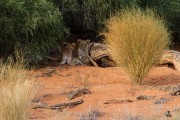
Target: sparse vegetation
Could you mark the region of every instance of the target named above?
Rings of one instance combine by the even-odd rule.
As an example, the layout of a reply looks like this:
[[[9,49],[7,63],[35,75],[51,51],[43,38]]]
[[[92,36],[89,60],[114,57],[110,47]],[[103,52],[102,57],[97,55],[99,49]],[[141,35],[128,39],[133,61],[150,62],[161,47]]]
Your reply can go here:
[[[79,120],[98,120],[98,119],[102,114],[98,109],[91,107],[90,107],[87,113],[80,116]]]
[[[173,115],[174,120],[178,120],[180,117],[180,107],[175,109],[174,109],[172,113],[172,117]]]
[[[28,109],[31,102],[32,96],[33,98],[33,92],[32,94],[35,84],[35,82],[33,81],[28,80],[24,81],[17,81],[12,85],[6,86],[1,89],[0,94],[1,94],[0,101],[0,116],[1,120],[28,120]]]
[[[15,54],[15,58],[14,58],[11,56],[6,59],[8,60],[2,59],[0,59],[0,82],[9,83],[16,83],[16,81],[22,81],[26,78],[25,71],[25,62],[23,56],[24,58],[22,51],[16,51]]]
[[[0,102],[0,116],[1,120],[27,120],[28,118],[28,109],[31,102],[31,100],[34,94],[33,91],[36,85],[35,81],[31,79],[27,79],[27,77],[25,73],[25,67],[21,52],[16,52],[16,55],[14,60],[12,57],[7,58],[9,59],[5,61],[1,59],[0,62],[0,84],[2,85],[0,89],[0,95],[1,93]]]
[[[112,57],[117,64],[119,66],[123,68],[129,75],[131,79],[134,83],[138,84],[142,83],[144,77],[148,75],[148,74],[152,69],[155,64],[160,57],[164,49],[166,49],[170,43],[170,33],[169,33],[164,21],[157,16],[152,10],[148,9],[143,11],[137,8],[134,8],[130,9],[124,9],[109,20],[108,19],[107,25],[109,30],[105,33],[107,46],[109,47],[110,53]]]

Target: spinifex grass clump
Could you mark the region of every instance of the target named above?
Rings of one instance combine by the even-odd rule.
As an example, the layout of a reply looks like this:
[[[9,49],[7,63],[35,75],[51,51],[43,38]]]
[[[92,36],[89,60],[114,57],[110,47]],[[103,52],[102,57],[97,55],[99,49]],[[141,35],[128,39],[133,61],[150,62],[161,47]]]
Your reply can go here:
[[[127,72],[134,83],[139,84],[141,83],[145,76],[147,76],[157,61],[160,57],[164,49],[167,48],[170,42],[170,34],[168,31],[164,21],[158,17],[157,17],[153,11],[148,9],[143,11],[139,9],[131,8],[133,9],[125,9],[120,12],[113,17],[107,22],[108,32],[104,33],[106,37],[105,43],[106,41],[108,48],[109,46],[110,53],[115,62]]]
[[[35,93],[36,82],[31,78],[30,77],[28,78],[25,71],[25,66],[23,58],[23,53],[19,51],[17,51],[14,57],[9,57],[8,60],[5,60],[1,59],[0,62],[0,107],[0,120],[28,120],[28,114],[29,106],[33,97]]]
[[[1,94],[0,101],[0,116],[1,120],[28,120],[28,110],[32,99],[34,95],[33,91],[35,86],[35,82],[32,80],[26,80],[24,81],[14,81],[14,84],[12,85],[6,86],[0,89],[0,96]]]
[[[16,81],[24,81],[26,77],[25,72],[25,67],[24,56],[22,52],[23,51],[16,51],[15,54],[15,58],[14,58],[11,56],[6,59],[8,60],[2,59],[0,59],[0,82],[3,82],[8,84],[11,83],[16,83]]]

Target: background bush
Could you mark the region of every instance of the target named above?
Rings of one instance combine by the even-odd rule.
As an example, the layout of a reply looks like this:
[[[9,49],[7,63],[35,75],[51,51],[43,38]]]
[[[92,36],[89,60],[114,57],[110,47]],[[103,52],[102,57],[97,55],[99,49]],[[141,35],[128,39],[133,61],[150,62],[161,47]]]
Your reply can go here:
[[[63,16],[64,20],[66,24],[70,29],[72,32],[77,31],[80,33],[81,31],[92,30],[96,32],[98,32],[102,30],[104,30],[105,25],[105,21],[110,17],[123,8],[124,8],[134,5],[132,6],[137,6],[143,9],[149,8],[157,10],[157,14],[165,19],[169,25],[169,29],[171,29],[172,33],[179,33],[180,35],[180,28],[179,24],[180,20],[180,1],[178,0],[55,0],[58,5]]]
[[[147,8],[147,7],[151,8],[156,9],[158,15],[163,16],[168,23],[169,23],[169,27],[170,27],[172,31],[176,32],[180,32],[180,24],[179,26],[180,22],[180,0],[139,0],[138,3],[139,6],[143,8]]]
[[[113,14],[120,9],[126,6],[130,6],[136,4],[136,1],[138,0],[58,0],[56,1],[63,16],[65,22],[68,27],[71,28],[72,31],[79,31],[92,30],[96,31],[101,30],[104,28],[104,21],[105,21]]]
[[[144,78],[146,76],[147,76],[150,71],[156,63],[160,58],[162,54],[162,53],[168,46],[170,42],[170,33],[169,33],[164,21],[157,16],[157,15],[153,13],[153,11],[148,9],[143,11],[142,10],[133,8],[134,9],[125,9],[110,19],[107,23],[108,28],[108,32],[104,33],[106,37],[106,42],[109,49],[112,57],[117,64],[119,66],[123,68],[129,75],[131,79],[134,83],[140,84]]]
[[[15,49],[15,48],[19,47],[23,49],[26,57],[33,59],[36,59],[37,56],[40,56],[47,53],[49,48],[55,45],[57,45],[56,43],[62,40],[63,37],[66,30],[61,14],[58,9],[54,4],[53,2],[46,0],[30,0],[32,1],[26,0],[1,0],[0,3],[0,28],[1,26],[0,33],[0,54],[4,55],[8,55],[12,53]]]
[[[30,1],[26,0],[1,0],[0,3],[0,54],[7,56],[12,53],[16,47],[21,47],[24,51],[26,57],[32,61],[40,58],[49,51],[52,46],[57,46],[56,42],[62,42],[63,38],[69,30],[73,33],[83,34],[87,31],[94,32],[85,38],[88,38],[89,36],[93,39],[96,40],[99,32],[103,31],[106,27],[105,22],[112,16],[117,12],[122,10],[124,8],[132,6],[137,6],[143,9],[149,8],[156,9],[158,15],[164,17],[172,31],[172,33],[176,35],[176,39],[180,39],[180,1],[178,0],[123,0],[34,0]],[[54,6],[56,5],[51,1],[54,1],[58,6]]]

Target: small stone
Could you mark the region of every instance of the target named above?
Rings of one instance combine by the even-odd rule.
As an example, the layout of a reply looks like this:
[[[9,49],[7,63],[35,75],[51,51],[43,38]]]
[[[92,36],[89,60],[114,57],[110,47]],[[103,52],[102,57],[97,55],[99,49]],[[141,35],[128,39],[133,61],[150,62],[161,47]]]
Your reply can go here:
[[[164,97],[161,98],[159,100],[155,101],[154,105],[155,104],[163,104],[167,102],[168,101],[170,100]]]
[[[172,117],[171,112],[170,111],[166,111],[165,113],[166,117]]]
[[[155,96],[151,96],[141,95],[135,98],[138,100],[151,100],[155,98]]]

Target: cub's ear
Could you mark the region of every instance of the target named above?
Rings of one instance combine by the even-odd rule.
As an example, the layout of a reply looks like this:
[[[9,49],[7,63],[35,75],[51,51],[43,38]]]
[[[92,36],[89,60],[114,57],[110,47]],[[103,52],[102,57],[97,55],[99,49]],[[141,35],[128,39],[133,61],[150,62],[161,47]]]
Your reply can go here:
[[[86,43],[89,44],[90,42],[89,38],[87,41],[86,39]]]
[[[75,47],[76,44],[74,43],[72,43],[72,47]]]
[[[79,38],[77,42],[79,43],[77,44],[81,43],[82,40],[80,39]]]

